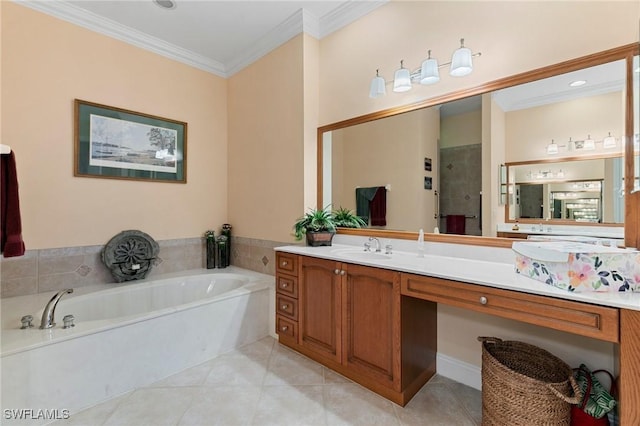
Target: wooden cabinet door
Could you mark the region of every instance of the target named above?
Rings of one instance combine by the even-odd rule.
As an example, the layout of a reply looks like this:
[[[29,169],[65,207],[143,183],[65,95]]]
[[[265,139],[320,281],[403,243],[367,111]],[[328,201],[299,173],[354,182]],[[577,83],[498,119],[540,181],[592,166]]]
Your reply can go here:
[[[373,379],[399,391],[401,390],[400,361],[401,350],[400,281],[400,274],[397,272],[348,264],[344,264],[342,269],[347,271],[343,283],[343,317],[345,321],[345,363],[347,367],[361,372]]]
[[[299,293],[299,344],[309,350],[321,356],[340,363],[342,359],[342,335],[341,328],[342,302],[341,297],[342,289],[340,264],[333,261],[307,257],[302,256],[300,260]]]

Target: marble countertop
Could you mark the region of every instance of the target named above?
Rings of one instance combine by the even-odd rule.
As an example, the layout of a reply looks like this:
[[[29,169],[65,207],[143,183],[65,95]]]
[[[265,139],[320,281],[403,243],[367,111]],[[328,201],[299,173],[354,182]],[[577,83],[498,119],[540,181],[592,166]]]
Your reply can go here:
[[[640,311],[640,293],[622,292],[593,292],[573,293],[553,287],[516,273],[513,262],[503,262],[507,256],[504,250],[511,251],[510,249],[484,248],[474,248],[481,254],[478,260],[467,254],[463,257],[436,254],[438,243],[425,243],[425,253],[423,257],[418,256],[417,251],[395,251],[384,258],[384,252],[367,254],[360,245],[338,244],[329,247],[285,246],[279,247],[274,250],[295,254],[381,268],[481,285],[496,288],[583,302],[605,306],[629,309]],[[495,251],[497,261],[486,260],[487,256],[490,259]],[[417,246],[415,242],[404,243],[406,248],[411,243]],[[480,253],[483,249],[488,253]]]

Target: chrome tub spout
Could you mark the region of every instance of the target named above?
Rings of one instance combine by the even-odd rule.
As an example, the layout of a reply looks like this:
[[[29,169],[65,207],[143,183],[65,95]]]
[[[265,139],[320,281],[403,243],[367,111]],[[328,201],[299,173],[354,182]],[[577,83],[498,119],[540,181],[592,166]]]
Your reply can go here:
[[[40,329],[47,329],[51,328],[55,326],[54,317],[57,304],[63,295],[73,293],[73,289],[66,289],[61,291],[60,291],[53,296],[47,304],[43,312],[41,320]]]

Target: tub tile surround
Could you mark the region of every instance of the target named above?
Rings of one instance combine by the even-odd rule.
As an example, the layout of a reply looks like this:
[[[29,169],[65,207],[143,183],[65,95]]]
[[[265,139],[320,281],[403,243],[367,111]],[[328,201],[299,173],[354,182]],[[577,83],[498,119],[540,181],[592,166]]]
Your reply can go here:
[[[343,425],[421,425],[426,423],[436,425],[479,425],[481,421],[481,392],[437,375],[403,408],[379,396],[303,356],[279,344],[271,337],[266,337],[157,382],[71,415],[70,419],[57,421],[53,425],[105,425],[138,426],[163,424],[183,426],[192,425],[298,425],[302,424],[334,426]],[[221,377],[238,377],[232,382],[225,382]]]
[[[68,288],[77,288],[99,284],[114,283],[112,275],[102,262],[100,254],[103,246],[74,247],[32,250],[27,250],[24,256],[11,258],[0,257],[0,282],[1,290],[0,297],[11,297],[56,291]],[[203,238],[186,238],[158,241],[160,252],[153,269],[147,279],[163,274],[193,270],[205,267],[205,247]],[[290,244],[271,241],[232,236],[232,246],[231,265],[270,275],[275,275],[275,247]]]

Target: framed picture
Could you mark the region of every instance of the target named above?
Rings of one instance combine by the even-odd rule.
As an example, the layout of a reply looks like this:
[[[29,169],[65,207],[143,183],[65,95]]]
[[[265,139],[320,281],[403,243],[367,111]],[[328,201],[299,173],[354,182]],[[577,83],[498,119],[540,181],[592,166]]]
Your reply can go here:
[[[74,149],[75,163],[74,176],[84,177],[143,180],[161,182],[186,183],[187,123],[127,110],[75,99],[75,145]]]

